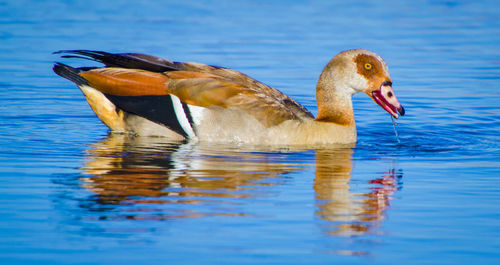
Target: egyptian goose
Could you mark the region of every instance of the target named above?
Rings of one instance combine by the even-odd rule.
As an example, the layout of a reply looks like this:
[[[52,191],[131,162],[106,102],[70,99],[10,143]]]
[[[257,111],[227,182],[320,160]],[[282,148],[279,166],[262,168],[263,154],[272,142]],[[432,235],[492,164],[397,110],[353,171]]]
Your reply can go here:
[[[352,143],[356,142],[356,129],[351,98],[354,93],[364,92],[395,118],[404,114],[404,109],[398,101],[393,91],[387,65],[381,57],[370,51],[363,49],[355,49],[339,53],[326,65],[319,78],[316,89],[316,96],[318,107],[318,114],[315,118],[306,108],[281,92],[237,71],[225,68],[197,63],[185,63],[171,61],[149,55],[133,53],[112,53],[84,50],[69,50],[55,52],[61,54],[63,58],[80,58],[101,62],[105,67],[87,67],[75,68],[56,62],[53,68],[55,73],[75,83],[83,92],[90,106],[102,122],[115,132],[132,133],[138,135],[163,136],[176,140],[189,138],[204,141],[223,141],[268,144],[309,144]]]

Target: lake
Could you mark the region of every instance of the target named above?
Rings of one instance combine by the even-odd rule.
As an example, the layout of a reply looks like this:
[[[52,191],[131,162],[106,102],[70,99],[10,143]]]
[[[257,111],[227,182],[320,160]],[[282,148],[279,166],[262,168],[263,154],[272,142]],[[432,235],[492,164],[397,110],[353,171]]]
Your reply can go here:
[[[0,263],[5,264],[459,264],[500,264],[500,19],[500,2],[496,1],[191,1],[17,1],[0,1]],[[285,147],[276,149],[260,146],[187,142],[170,142],[165,139],[111,134],[92,112],[78,88],[52,72],[52,63],[62,60],[51,52],[64,49],[90,49],[114,52],[140,52],[178,61],[193,61],[236,69],[286,93],[316,114],[315,85],[322,68],[338,52],[353,48],[365,48],[380,54],[389,66],[395,92],[408,113],[397,121],[398,143],[389,115],[364,94],[353,97],[359,142],[354,146],[303,148]],[[63,60],[77,67],[83,61]]]

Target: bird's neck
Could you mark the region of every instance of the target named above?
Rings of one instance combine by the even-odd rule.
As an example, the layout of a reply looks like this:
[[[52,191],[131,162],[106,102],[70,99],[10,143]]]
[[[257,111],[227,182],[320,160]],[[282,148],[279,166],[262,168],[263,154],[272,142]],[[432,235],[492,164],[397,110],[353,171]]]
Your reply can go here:
[[[316,89],[316,95],[318,106],[318,114],[315,120],[319,122],[329,122],[344,126],[355,126],[354,116],[352,102],[352,94],[349,89],[342,87],[341,82],[334,77],[325,75],[325,70],[320,77]]]

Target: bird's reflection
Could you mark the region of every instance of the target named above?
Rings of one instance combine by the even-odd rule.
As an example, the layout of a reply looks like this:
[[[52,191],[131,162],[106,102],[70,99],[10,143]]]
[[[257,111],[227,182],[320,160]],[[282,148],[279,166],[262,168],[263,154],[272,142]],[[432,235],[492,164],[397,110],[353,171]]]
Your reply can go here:
[[[328,233],[347,236],[360,235],[367,233],[383,219],[392,194],[398,189],[399,185],[398,179],[402,177],[402,174],[396,175],[394,169],[386,173],[381,177],[369,181],[370,185],[369,192],[362,193],[358,193],[351,191],[349,181],[350,183],[352,168],[352,149],[340,149],[326,152],[321,150],[316,152],[316,175],[314,187],[316,194],[318,209],[316,215],[329,222],[325,226]]]
[[[94,199],[85,206],[91,208],[108,207],[119,207],[125,205],[132,205],[134,214],[127,213],[128,219],[141,220],[162,220],[174,218],[192,218],[217,215],[226,216],[244,216],[251,215],[238,206],[245,199],[266,195],[266,187],[283,183],[290,172],[297,172],[315,165],[314,189],[316,196],[316,216],[320,218],[326,232],[337,235],[357,235],[369,232],[371,228],[377,226],[383,218],[392,194],[399,187],[394,171],[368,182],[370,192],[356,193],[349,189],[352,169],[352,149],[347,147],[314,150],[315,155],[301,151],[258,149],[241,151],[237,146],[206,145],[199,143],[171,142],[167,143],[162,138],[144,138],[113,134],[88,148],[80,183],[86,189],[94,193]],[[168,207],[168,205],[182,205],[182,207]]]

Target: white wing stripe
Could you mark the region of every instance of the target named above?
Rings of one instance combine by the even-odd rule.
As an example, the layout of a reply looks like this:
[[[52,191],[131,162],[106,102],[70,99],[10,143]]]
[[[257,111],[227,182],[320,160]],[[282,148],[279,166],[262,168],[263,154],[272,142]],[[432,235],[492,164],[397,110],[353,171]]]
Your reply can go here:
[[[181,102],[179,98],[174,95],[170,95],[172,100],[174,110],[178,121],[181,126],[190,139],[196,137],[196,135],[188,119],[185,114],[184,109]]]

